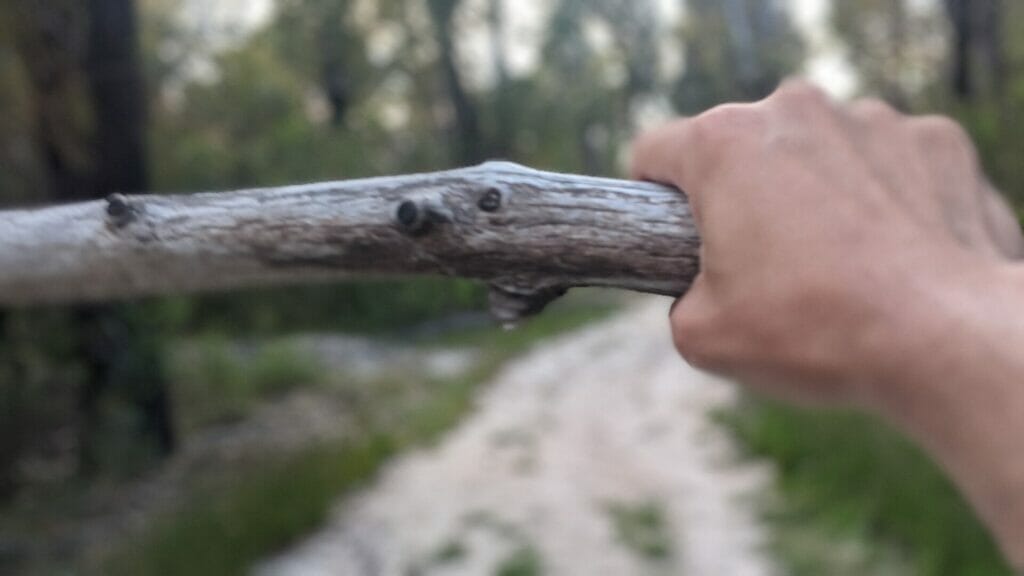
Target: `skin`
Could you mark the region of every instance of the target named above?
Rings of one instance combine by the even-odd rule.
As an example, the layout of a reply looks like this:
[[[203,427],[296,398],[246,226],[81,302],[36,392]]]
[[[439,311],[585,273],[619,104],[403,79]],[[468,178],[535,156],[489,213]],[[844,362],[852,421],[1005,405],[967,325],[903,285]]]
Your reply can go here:
[[[673,122],[641,137],[634,145],[633,173],[636,178],[671,184],[687,192],[703,239],[702,270],[691,290],[674,305],[670,315],[673,339],[681,355],[695,366],[736,379],[757,391],[803,404],[856,406],[879,414],[917,441],[949,474],[996,537],[1010,562],[1024,570],[1024,328],[1024,265],[1013,261],[1024,254],[1024,240],[1012,211],[983,176],[972,141],[956,123],[946,118],[904,116],[878,100],[865,100],[841,107],[809,84],[791,80],[761,103],[721,106],[696,117]]]

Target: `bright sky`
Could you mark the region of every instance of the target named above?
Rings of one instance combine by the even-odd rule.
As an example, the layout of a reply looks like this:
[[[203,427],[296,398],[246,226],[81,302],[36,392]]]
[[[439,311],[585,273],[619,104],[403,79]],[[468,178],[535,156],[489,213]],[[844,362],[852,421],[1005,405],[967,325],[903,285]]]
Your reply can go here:
[[[272,11],[274,0],[182,0],[182,16],[188,24],[215,37],[219,37],[229,42],[259,26],[266,22]]]
[[[795,20],[808,40],[811,56],[805,67],[806,76],[834,96],[842,98],[851,96],[856,89],[856,76],[844,57],[841,49],[830,35],[827,20],[830,0],[788,0],[789,6]]]
[[[855,75],[845,60],[840,46],[830,38],[826,20],[830,0],[785,0],[795,20],[808,38],[812,55],[804,74],[837,97],[850,96],[856,89]],[[213,50],[230,44],[267,20],[272,12],[274,0],[184,0],[183,18],[202,33]],[[550,3],[546,0],[504,0],[504,14],[508,31],[507,39],[510,71],[514,74],[526,73],[536,66],[541,35]],[[490,66],[489,43],[484,26],[470,26],[462,41],[473,48],[465,51],[478,56],[466,62],[471,68],[470,74],[479,82],[486,82]],[[679,0],[656,0],[661,14],[660,22],[677,23],[681,13]],[[482,22],[485,12],[485,0],[466,0],[463,18]],[[680,53],[677,46],[667,43],[662,50],[667,66],[678,70]],[[602,31],[598,29],[591,34],[599,41]]]

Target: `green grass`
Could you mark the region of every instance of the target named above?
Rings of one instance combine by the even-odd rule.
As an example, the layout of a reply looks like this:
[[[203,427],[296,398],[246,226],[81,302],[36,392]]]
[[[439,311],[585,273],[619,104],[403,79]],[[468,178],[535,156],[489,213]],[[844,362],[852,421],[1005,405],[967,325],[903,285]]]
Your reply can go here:
[[[882,566],[902,565],[913,575],[1009,576],[1011,572],[1001,558],[993,542],[972,511],[937,467],[921,452],[888,427],[871,417],[844,411],[809,411],[752,399],[721,416],[751,454],[767,458],[777,466],[782,503],[769,509],[768,517],[778,536],[774,545],[793,575],[840,574],[837,561],[852,561],[863,569],[841,573],[882,573]],[[843,555],[823,543],[833,540],[861,543],[860,551]]]
[[[656,502],[625,503],[621,502],[612,502],[605,507],[613,526],[618,542],[642,559],[649,561],[664,561],[672,556],[673,550],[668,522],[662,510]]]
[[[515,548],[505,557],[500,561],[494,572],[494,576],[540,576],[544,573],[542,560],[539,553],[534,546],[524,543]]]
[[[187,506],[146,533],[138,542],[107,560],[98,574],[136,576],[166,574],[213,575],[243,575],[250,564],[270,551],[279,549],[322,522],[330,504],[338,493],[356,487],[372,475],[383,459],[394,453],[396,446],[394,439],[379,434],[361,441],[335,446],[323,446],[266,466],[254,474],[244,474],[224,486],[195,495]]]
[[[401,413],[367,418],[359,438],[310,448],[287,458],[252,465],[234,472],[232,478],[199,488],[176,513],[159,521],[103,559],[95,573],[107,575],[154,576],[160,575],[227,576],[244,574],[254,562],[287,546],[322,523],[331,503],[343,494],[367,482],[388,458],[402,450],[436,440],[471,409],[478,386],[492,377],[503,363],[538,339],[571,329],[606,315],[612,308],[577,307],[570,305],[533,320],[517,331],[487,330],[451,337],[449,343],[465,338],[486,350],[480,363],[465,376],[451,380],[420,383],[428,392],[416,402],[392,402],[392,398],[382,398],[378,403],[400,407]],[[502,574],[508,576],[538,574],[529,555],[519,555]]]
[[[189,342],[170,356],[170,370],[180,428],[186,433],[205,426],[240,420],[258,402],[298,387],[321,384],[325,377],[325,370],[317,360],[297,349],[285,339],[273,340],[244,353],[223,336],[208,335]]]
[[[425,322],[453,313],[483,309],[486,303],[486,288],[477,282],[461,279],[421,277],[413,279],[349,282],[335,284],[256,289],[182,299],[184,322],[190,331],[201,332],[210,331],[244,337],[276,335],[283,332],[338,331],[385,334],[403,330],[416,323]]]
[[[388,458],[400,450],[435,439],[462,416],[471,406],[476,385],[492,373],[496,366],[489,364],[460,379],[432,384],[433,392],[427,400],[398,418],[392,418],[386,428],[365,430],[360,439],[308,448],[293,456],[273,462],[263,462],[238,471],[229,479],[199,490],[184,508],[155,526],[104,563],[99,574],[133,576],[187,574],[192,576],[244,574],[255,561],[281,549],[322,523],[331,503],[340,495],[366,482]]]
[[[456,562],[464,558],[468,553],[466,546],[463,542],[451,538],[439,547],[432,556],[431,560],[431,564],[436,565],[441,565]]]

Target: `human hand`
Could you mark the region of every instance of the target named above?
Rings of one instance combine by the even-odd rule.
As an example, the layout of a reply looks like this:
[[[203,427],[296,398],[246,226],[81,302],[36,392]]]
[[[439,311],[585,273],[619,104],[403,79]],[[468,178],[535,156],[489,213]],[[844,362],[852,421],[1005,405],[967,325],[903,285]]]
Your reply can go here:
[[[996,262],[1021,256],[1024,244],[1015,216],[982,175],[972,143],[958,124],[942,117],[905,117],[879,101],[861,101],[845,107],[832,103],[821,91],[803,82],[790,81],[766,100],[753,104],[721,106],[694,118],[679,120],[640,138],[634,148],[633,174],[637,178],[672,184],[687,192],[703,240],[702,270],[688,294],[676,304],[670,316],[674,339],[681,354],[694,365],[731,376],[769,393],[804,402],[876,404],[892,370],[922,343],[922,321],[940,296],[932,293],[935,286],[983,289],[987,272]]]
[[[878,413],[913,437],[949,473],[996,537],[1008,559],[1024,574],[1024,460],[1020,440],[1024,433],[1024,267],[1009,261],[1022,256],[1024,241],[1014,215],[981,174],[973,145],[959,126],[943,117],[907,117],[874,100],[843,107],[831,103],[818,89],[791,81],[762,103],[723,106],[645,135],[635,144],[634,177],[676,185],[687,192],[702,239],[702,269],[689,292],[672,308],[671,323],[676,347],[692,364],[732,377],[763,392],[800,402],[854,404]]]

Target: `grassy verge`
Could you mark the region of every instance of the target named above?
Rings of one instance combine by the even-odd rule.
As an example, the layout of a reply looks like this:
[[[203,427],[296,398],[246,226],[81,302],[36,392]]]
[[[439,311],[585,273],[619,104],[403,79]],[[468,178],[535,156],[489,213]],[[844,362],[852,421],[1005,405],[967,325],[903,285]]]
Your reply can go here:
[[[429,393],[416,396],[417,402],[392,402],[399,412],[366,419],[365,427],[356,438],[313,447],[288,457],[275,459],[233,472],[232,477],[198,489],[176,513],[155,523],[136,538],[105,558],[96,572],[108,575],[152,576],[167,574],[188,574],[192,576],[244,574],[253,563],[288,545],[320,524],[330,509],[330,504],[344,493],[367,482],[388,458],[400,451],[436,439],[470,410],[478,386],[492,377],[504,362],[539,339],[569,330],[608,314],[611,306],[580,306],[566,303],[511,332],[497,329],[478,330],[449,336],[441,344],[471,343],[482,348],[484,357],[471,372],[457,379],[420,383]]]
[[[221,575],[244,574],[248,566],[268,551],[277,549],[322,521],[331,501],[337,493],[353,488],[370,476],[382,460],[397,449],[394,440],[386,436],[373,436],[361,441],[335,446],[321,446],[248,472],[225,485],[196,494],[187,505],[142,535],[139,539],[106,560],[98,573],[114,575],[152,575],[161,574]]]
[[[660,504],[653,501],[635,503],[612,502],[607,505],[606,510],[615,532],[617,541],[641,559],[651,562],[661,562],[669,560],[673,554],[672,544],[668,521]]]
[[[774,532],[776,552],[795,576],[825,574],[885,574],[1000,576],[1011,574],[985,530],[959,495],[932,462],[898,434],[873,418],[842,411],[806,411],[759,400],[750,400],[721,416],[751,454],[770,459],[777,467],[782,501],[767,511]],[[836,541],[846,542],[840,549],[829,543]]]
[[[170,374],[175,396],[175,413],[179,415],[179,429],[184,435],[207,426],[226,423],[243,419],[254,405],[297,388],[322,384],[327,374],[318,359],[297,349],[287,341],[279,340],[258,347],[243,356],[225,336],[209,334],[178,348],[172,354]]]

